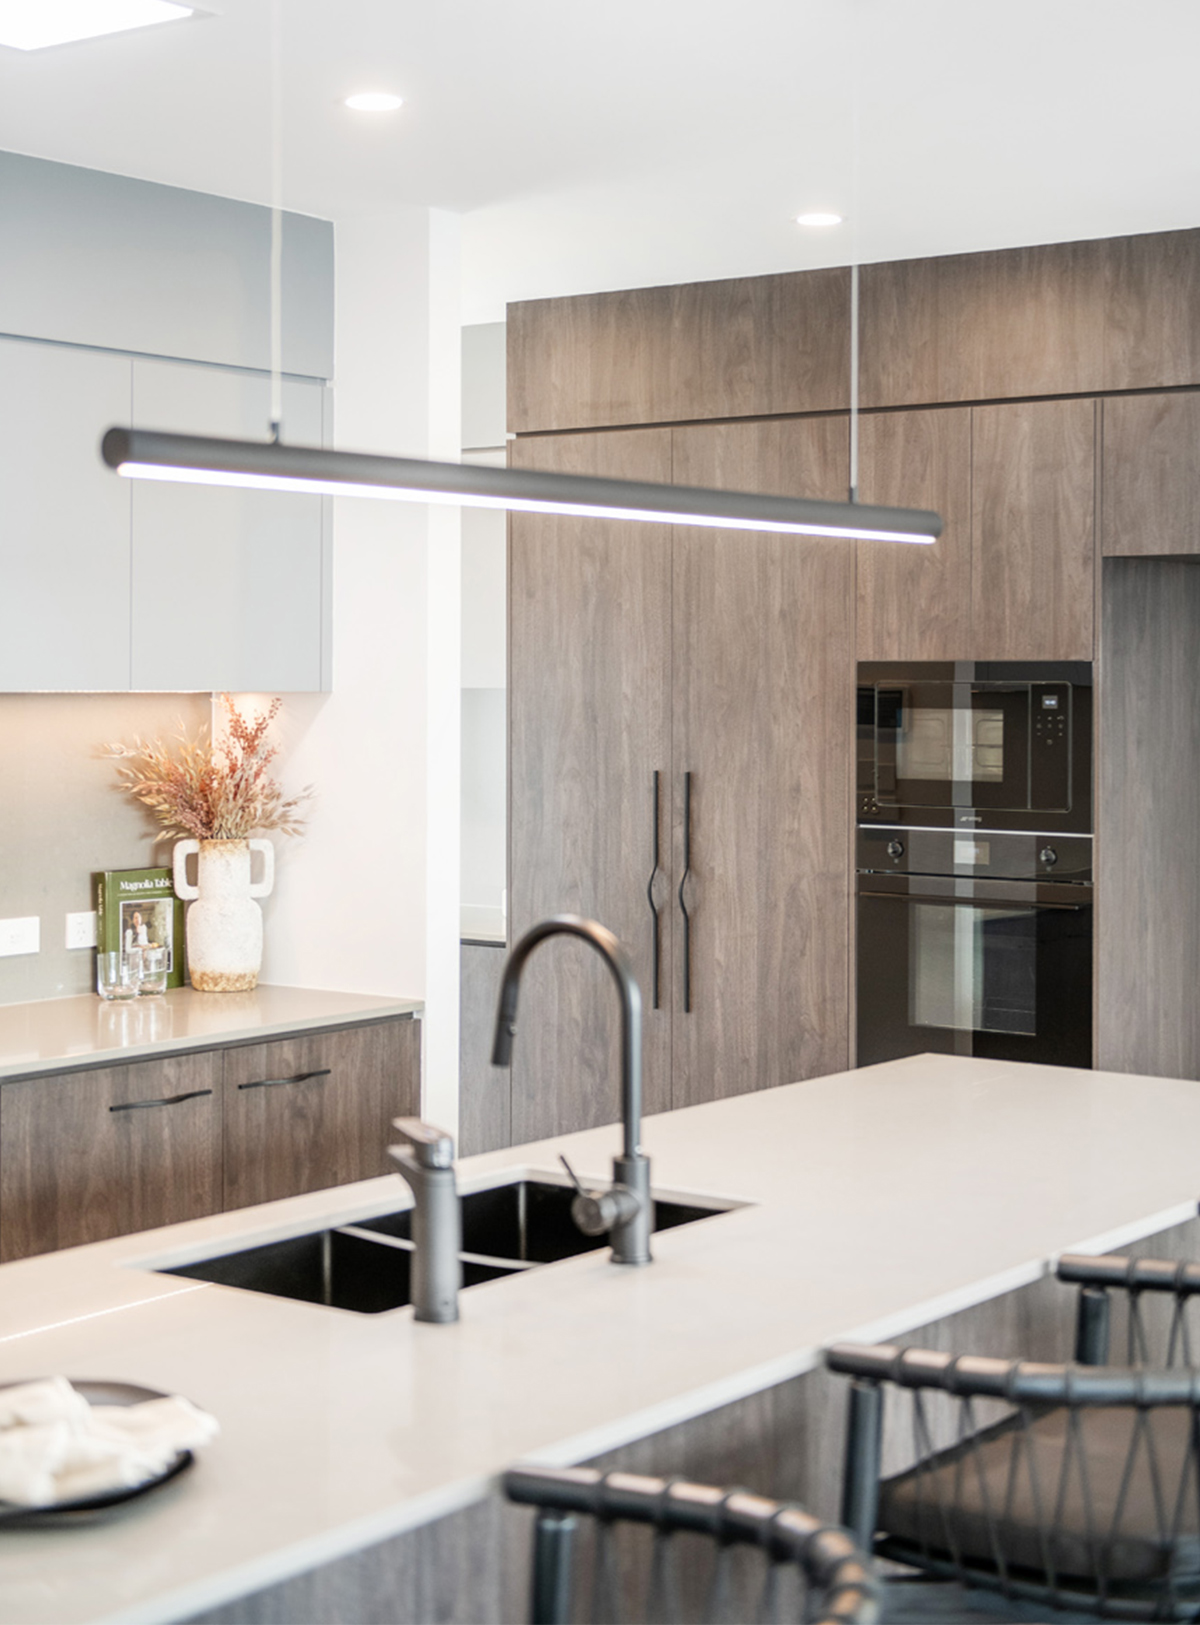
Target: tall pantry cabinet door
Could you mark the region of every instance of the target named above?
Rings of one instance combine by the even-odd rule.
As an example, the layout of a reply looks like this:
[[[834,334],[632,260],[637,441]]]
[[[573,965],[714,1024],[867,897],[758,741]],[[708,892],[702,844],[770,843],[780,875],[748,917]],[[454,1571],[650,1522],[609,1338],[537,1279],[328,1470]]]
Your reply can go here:
[[[854,718],[854,547],[844,542],[683,527],[675,532],[673,627],[676,865],[681,874],[685,832],[691,866],[683,897],[690,915],[685,942],[681,911],[676,907],[673,1054],[675,1108],[839,1070],[847,1065],[851,771]],[[848,441],[845,420],[808,419],[687,428],[674,431],[675,482],[824,498],[843,497],[848,479]],[[690,830],[685,831],[684,774],[691,773]],[[690,960],[690,1012],[684,1009],[685,958]]]
[[[1093,656],[1095,573],[1095,401],[1075,399],[991,405],[972,410],[972,654],[975,659],[1091,660]]]
[[[4,337],[0,341],[0,643],[0,691],[84,689],[118,691],[130,688],[130,481],[118,477],[101,462],[98,445],[106,428],[129,424],[131,363],[128,357]]]
[[[667,526],[517,514],[510,521],[509,625],[510,789],[510,940],[547,915],[568,912],[596,919],[613,931],[630,952],[643,995],[645,1107],[652,1112],[670,1107],[670,909],[667,896],[670,774],[669,708],[671,531]],[[562,936],[539,946],[524,973],[511,1075],[513,1143],[615,1121],[620,1116],[619,1009],[611,975],[593,949]],[[671,430],[662,429],[541,437],[512,443],[513,466],[664,482],[671,479]],[[653,893],[659,913],[660,1008],[654,1008],[654,918],[647,892],[654,863],[654,772],[660,773],[660,870]]]
[[[320,690],[323,682],[323,648],[328,619],[323,498],[313,495],[214,488],[143,481],[134,483],[132,525],[133,683],[136,688],[256,692]],[[270,385],[267,376],[213,367],[139,358],[133,362],[133,413],[135,426],[186,433],[266,440],[270,414]],[[322,443],[323,385],[313,380],[285,380],[283,402],[285,434],[290,441],[314,446]]]
[[[860,420],[860,497],[864,503],[929,509],[939,513],[945,527],[933,545],[857,542],[857,652],[861,660],[957,660],[971,655],[971,416],[969,407],[870,414]]]

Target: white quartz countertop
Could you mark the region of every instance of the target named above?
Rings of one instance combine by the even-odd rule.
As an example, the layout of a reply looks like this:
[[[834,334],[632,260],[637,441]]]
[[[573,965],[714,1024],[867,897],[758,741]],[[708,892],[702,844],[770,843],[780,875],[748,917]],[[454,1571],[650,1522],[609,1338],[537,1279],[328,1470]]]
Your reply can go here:
[[[189,987],[171,990],[162,996],[113,1003],[88,995],[0,1006],[0,1081],[36,1074],[147,1057],[159,1052],[210,1047],[227,1043],[269,1039],[274,1035],[421,1012],[421,1001],[288,987],[260,985],[255,991],[217,994],[198,992]]]
[[[709,1195],[752,1205],[657,1236],[651,1267],[621,1270],[594,1253],[466,1291],[457,1326],[417,1325],[408,1309],[367,1317],[152,1273],[151,1265],[174,1263],[407,1205],[406,1187],[391,1177],[0,1267],[0,1381],[52,1373],[124,1379],[183,1393],[218,1416],[223,1434],[179,1480],[94,1526],[58,1531],[0,1529],[0,1617],[27,1625],[176,1620],[436,1517],[476,1499],[502,1469],[521,1458],[561,1464],[584,1459],[810,1369],[831,1341],[885,1339],[1039,1277],[1059,1252],[1113,1250],[1195,1215],[1200,1184],[1200,1086],[1192,1083],[926,1055],[651,1118],[643,1133],[659,1195]],[[620,1136],[614,1127],[460,1162],[464,1190],[529,1170],[552,1173],[563,1148],[584,1177],[605,1177]]]

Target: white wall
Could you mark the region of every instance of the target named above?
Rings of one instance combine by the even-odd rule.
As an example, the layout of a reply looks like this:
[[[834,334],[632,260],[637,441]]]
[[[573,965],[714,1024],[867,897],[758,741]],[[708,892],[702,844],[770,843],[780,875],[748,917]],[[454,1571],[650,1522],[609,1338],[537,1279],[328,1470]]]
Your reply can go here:
[[[426,999],[424,1114],[454,1132],[457,1126],[458,1016],[460,573],[458,511],[404,503],[339,498],[334,503],[333,693],[286,697],[280,768],[289,787],[312,782],[317,794],[304,840],[279,844],[279,876],[271,906],[262,980]],[[412,208],[336,226],[335,445],[347,449],[452,459],[458,454],[459,408],[458,221],[437,211]]]
[[[465,937],[493,939],[505,933],[504,897],[507,884],[507,735],[506,714],[507,574],[506,515],[496,510],[466,509],[462,517],[462,929]],[[506,464],[506,392],[505,323],[465,326],[462,336],[462,438],[464,460]]]

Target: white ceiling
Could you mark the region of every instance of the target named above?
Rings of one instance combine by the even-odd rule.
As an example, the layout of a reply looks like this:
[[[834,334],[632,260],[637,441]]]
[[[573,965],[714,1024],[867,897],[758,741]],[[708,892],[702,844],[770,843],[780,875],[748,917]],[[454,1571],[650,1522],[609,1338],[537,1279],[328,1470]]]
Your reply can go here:
[[[336,220],[412,203],[464,215],[464,321],[500,320],[507,299],[1151,230],[1200,225],[1200,0],[767,0],[369,0],[282,0],[285,205]],[[270,0],[218,0],[220,15],[30,54],[0,48],[0,147],[257,201],[270,201]],[[342,107],[344,95],[361,88],[393,89],[406,98],[399,114],[370,118]],[[845,213],[847,224],[828,232],[801,231],[791,217],[815,206]]]

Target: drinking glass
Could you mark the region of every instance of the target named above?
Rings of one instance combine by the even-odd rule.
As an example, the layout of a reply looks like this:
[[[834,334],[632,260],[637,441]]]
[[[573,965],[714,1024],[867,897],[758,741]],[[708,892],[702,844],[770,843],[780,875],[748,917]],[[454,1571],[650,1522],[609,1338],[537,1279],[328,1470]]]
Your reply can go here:
[[[117,950],[97,953],[97,991],[100,997],[106,1000],[119,1000],[135,998],[139,990],[139,968],[131,956],[127,957]]]
[[[168,952],[166,946],[152,945],[140,949],[141,965],[137,988],[138,995],[157,995],[165,993],[168,973]]]

